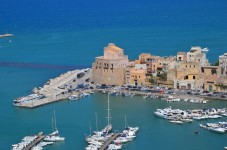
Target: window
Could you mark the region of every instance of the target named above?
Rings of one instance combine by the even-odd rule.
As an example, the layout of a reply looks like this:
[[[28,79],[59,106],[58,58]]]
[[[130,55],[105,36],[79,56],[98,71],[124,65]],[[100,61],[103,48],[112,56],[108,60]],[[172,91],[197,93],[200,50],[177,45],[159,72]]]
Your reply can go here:
[[[193,76],[193,79],[195,79],[195,76]]]
[[[204,68],[202,68],[202,73],[204,73]]]
[[[187,69],[187,64],[186,67]]]
[[[188,78],[188,76],[185,76],[186,81]]]

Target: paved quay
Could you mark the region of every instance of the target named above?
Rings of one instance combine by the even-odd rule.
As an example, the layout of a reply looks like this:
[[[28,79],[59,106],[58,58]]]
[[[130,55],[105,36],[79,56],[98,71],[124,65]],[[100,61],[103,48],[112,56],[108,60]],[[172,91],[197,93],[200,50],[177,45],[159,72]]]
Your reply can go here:
[[[113,135],[108,141],[103,144],[105,145],[101,145],[103,146],[99,149],[101,150],[104,150],[108,148],[108,146],[121,134],[117,133]]]
[[[63,100],[68,99],[68,97],[74,94],[78,94],[82,92],[88,92],[91,90],[75,91],[74,91],[71,89],[74,89],[79,85],[84,83],[90,78],[91,74],[91,69],[87,68],[89,69],[86,69],[70,71],[57,77],[53,79],[50,79],[43,87],[35,88],[33,90],[34,93],[41,94],[45,96],[45,98],[34,100],[29,101],[27,102],[21,103],[19,107],[30,108],[38,107],[44,105],[55,102]],[[71,90],[72,90],[71,92],[68,91]]]
[[[38,138],[27,146],[27,147],[23,149],[25,150],[30,150],[36,145],[43,140],[45,136],[40,135],[39,137],[38,135]]]

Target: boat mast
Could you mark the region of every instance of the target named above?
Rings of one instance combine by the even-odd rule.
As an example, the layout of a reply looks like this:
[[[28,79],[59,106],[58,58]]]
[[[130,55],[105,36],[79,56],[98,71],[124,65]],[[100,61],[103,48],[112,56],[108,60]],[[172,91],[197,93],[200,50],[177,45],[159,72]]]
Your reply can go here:
[[[110,120],[111,116],[110,118],[110,113],[109,102],[110,104],[109,97],[109,92],[108,94],[108,102],[107,100],[108,104],[108,110],[107,108],[108,113],[107,115],[109,115],[107,117],[108,125],[110,125]]]
[[[89,124],[90,134],[91,136],[92,129],[91,124],[89,119]]]
[[[52,125],[52,127],[53,133],[55,131],[54,126],[54,121],[53,116],[51,121]]]
[[[97,117],[97,113],[95,113],[96,119],[96,129],[98,132],[98,128]]]
[[[56,120],[55,111],[54,109],[54,124],[55,122],[54,126],[55,124],[55,130],[57,130]]]
[[[126,114],[125,117],[125,130],[127,126],[126,125]]]

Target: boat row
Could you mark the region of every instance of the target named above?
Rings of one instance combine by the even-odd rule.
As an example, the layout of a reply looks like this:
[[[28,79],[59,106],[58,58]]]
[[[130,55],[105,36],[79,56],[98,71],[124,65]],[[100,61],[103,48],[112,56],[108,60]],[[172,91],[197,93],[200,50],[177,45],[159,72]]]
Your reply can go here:
[[[78,100],[85,97],[90,96],[88,95],[95,93],[91,91],[92,92],[88,93],[84,92],[86,93],[74,94],[68,97],[70,98],[67,99],[74,101]]]
[[[171,107],[168,107],[163,109],[158,109],[153,113],[157,116],[161,118],[168,119],[172,123],[182,124],[184,122],[192,122],[194,118],[196,120],[209,119],[215,119],[220,118],[223,116],[227,116],[227,111],[225,108],[221,109],[209,108],[211,109],[200,109],[188,110],[172,109]]]
[[[193,103],[201,103],[205,104],[209,101],[208,100],[204,100],[203,98],[189,99],[187,98],[183,99],[177,98],[171,95],[167,95],[169,96],[164,96],[160,99],[165,100],[168,102],[180,102],[181,101]]]
[[[42,132],[41,131],[38,135],[24,136],[26,137],[22,138],[21,142],[16,144],[13,144],[12,146],[12,150],[23,150],[24,149],[34,142],[41,136],[42,136]]]
[[[214,132],[219,133],[226,133],[227,131],[227,122],[217,122],[215,123],[208,123],[204,125],[205,124],[200,124],[200,127]]]
[[[122,144],[132,141],[136,136],[136,134],[139,129],[139,127],[127,127],[122,131],[124,132],[120,133],[118,137],[114,140],[114,144]]]
[[[111,94],[108,94],[108,98],[107,121],[107,125],[105,128],[100,131],[98,131],[98,129],[91,134],[91,126],[90,129],[90,135],[85,138],[86,142],[87,140],[88,146],[84,148],[87,150],[96,150],[103,149],[114,150],[118,150],[122,148],[122,145],[120,145],[130,141],[132,141],[136,136],[136,132],[140,129],[137,127],[129,127],[126,122],[126,116],[125,119],[125,128],[122,133],[113,133],[112,130],[112,125],[110,120],[111,116],[110,118],[109,99],[109,95]],[[97,115],[96,117],[96,129],[97,127]]]
[[[53,142],[57,142],[64,141],[65,139],[65,138],[60,136],[59,132],[57,128],[56,122],[55,111],[54,112],[54,118],[52,120],[53,131],[54,130],[52,133],[45,136],[41,135],[44,134],[41,132],[37,135],[31,136],[27,136],[23,138],[21,142],[17,144],[13,144],[12,147],[13,147],[12,150],[23,150],[28,147],[32,147],[31,150],[41,150],[46,146],[55,143]]]
[[[84,149],[89,150],[98,150],[102,147],[110,140],[110,144],[106,146],[106,149],[111,150],[117,150],[122,148],[122,144],[124,144],[131,141],[136,137],[136,132],[140,129],[137,127],[126,127],[123,131],[122,133],[112,133],[112,124],[108,125],[103,129],[104,130],[98,131],[93,132],[93,134],[86,137],[86,141],[88,142],[88,146]],[[117,137],[114,137],[115,136]]]
[[[115,90],[111,92],[111,95],[116,96],[127,96],[125,97],[129,96],[133,97],[137,95],[140,96],[142,96],[143,99],[148,99],[148,98],[152,99],[156,99],[159,98],[168,102],[181,102],[179,101],[194,103],[198,103],[196,104],[200,103],[205,104],[209,101],[207,100],[202,99],[204,98],[196,98],[192,99],[184,98],[185,99],[175,97],[175,96],[167,94],[162,94],[162,95],[155,93],[138,94],[131,92],[115,91]],[[106,93],[104,90],[103,93]]]
[[[47,142],[43,141],[41,142],[35,146],[34,147],[33,146],[31,150],[42,150],[43,148],[44,147],[48,145],[50,145],[54,143],[55,142]]]
[[[33,100],[37,100],[45,98],[45,96],[41,94],[31,94],[26,96],[25,96],[17,98],[18,99],[13,100],[13,105],[15,106],[19,106],[23,103],[25,103]]]

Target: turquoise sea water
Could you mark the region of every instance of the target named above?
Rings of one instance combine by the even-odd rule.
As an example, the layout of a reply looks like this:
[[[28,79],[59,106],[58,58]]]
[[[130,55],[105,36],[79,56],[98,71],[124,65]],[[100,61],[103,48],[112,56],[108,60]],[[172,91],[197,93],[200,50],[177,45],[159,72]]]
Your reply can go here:
[[[0,39],[0,140],[0,150],[10,149],[13,143],[19,142],[22,137],[42,131],[48,133],[52,131],[51,118],[55,109],[57,118],[57,124],[61,134],[66,137],[66,141],[46,148],[63,150],[84,149],[85,145],[84,136],[89,133],[89,119],[95,129],[95,111],[98,115],[99,129],[105,125],[106,105],[107,96],[102,94],[96,94],[77,102],[64,101],[34,109],[21,109],[12,106],[12,99],[29,94],[34,87],[41,86],[50,79],[72,69],[90,67],[95,57],[103,54],[103,47],[112,42],[123,48],[130,59],[136,59],[140,53],[145,52],[163,56],[174,55],[179,51],[188,51],[191,46],[209,47],[210,51],[207,55],[211,62],[216,61],[219,55],[226,52],[227,30],[227,2],[223,0],[216,1],[210,0],[173,1],[167,0],[163,1],[145,0],[141,1],[131,0],[109,2],[100,0],[77,1],[67,0],[63,1],[57,0],[44,1],[28,0],[17,1],[9,0],[0,0],[0,34],[13,33],[15,37]],[[130,125],[141,127],[138,136],[133,142],[126,145],[123,149],[134,150],[143,149],[208,150],[221,149],[227,145],[226,136],[212,133],[198,128],[199,121],[180,126],[171,124],[167,121],[157,118],[153,114],[156,108],[164,108],[170,104],[159,100],[144,100],[138,97],[134,98],[111,97],[112,121],[115,130],[121,130],[124,126],[124,115],[127,115],[127,119]],[[210,102],[206,105],[183,103],[171,103],[174,108],[179,108],[226,107],[226,102]],[[194,135],[193,130],[200,130],[200,135]]]

